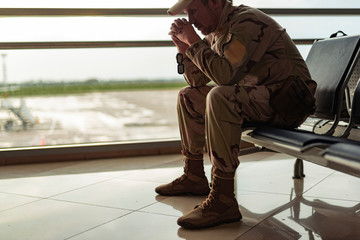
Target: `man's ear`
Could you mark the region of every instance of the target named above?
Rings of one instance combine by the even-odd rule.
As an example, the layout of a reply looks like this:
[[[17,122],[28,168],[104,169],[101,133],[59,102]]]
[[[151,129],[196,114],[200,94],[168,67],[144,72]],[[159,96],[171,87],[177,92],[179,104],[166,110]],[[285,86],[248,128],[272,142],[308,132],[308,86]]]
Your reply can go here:
[[[213,9],[218,9],[222,7],[222,1],[220,0],[209,0],[208,2],[209,6]]]

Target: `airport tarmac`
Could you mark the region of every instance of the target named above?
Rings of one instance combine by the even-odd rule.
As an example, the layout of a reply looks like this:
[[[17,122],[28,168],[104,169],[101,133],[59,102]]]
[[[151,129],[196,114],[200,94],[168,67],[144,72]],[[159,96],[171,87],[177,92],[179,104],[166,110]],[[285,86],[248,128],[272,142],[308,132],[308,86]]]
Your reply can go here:
[[[179,134],[176,109],[176,103],[178,90],[141,90],[137,91],[102,92],[73,95],[30,97],[25,98],[26,104],[32,114],[37,120],[37,124],[25,130],[19,125],[10,131],[6,131],[2,128],[0,132],[0,148],[30,146],[99,142],[174,138],[178,138]],[[21,100],[15,98],[10,100],[17,103]]]

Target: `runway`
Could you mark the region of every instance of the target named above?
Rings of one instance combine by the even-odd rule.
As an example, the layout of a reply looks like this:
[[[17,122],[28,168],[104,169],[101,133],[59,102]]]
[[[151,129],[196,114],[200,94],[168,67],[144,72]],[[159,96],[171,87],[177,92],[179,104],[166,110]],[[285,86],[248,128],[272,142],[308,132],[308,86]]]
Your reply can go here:
[[[36,97],[26,97],[25,101],[33,116],[37,119],[38,123],[25,131],[20,127],[15,128],[11,131],[5,131],[3,128],[0,133],[0,148],[14,147],[65,144],[139,140],[169,138],[179,137],[176,108],[176,102],[178,90],[142,90],[138,91],[101,92],[76,95]],[[21,100],[13,98],[12,102],[18,102]]]

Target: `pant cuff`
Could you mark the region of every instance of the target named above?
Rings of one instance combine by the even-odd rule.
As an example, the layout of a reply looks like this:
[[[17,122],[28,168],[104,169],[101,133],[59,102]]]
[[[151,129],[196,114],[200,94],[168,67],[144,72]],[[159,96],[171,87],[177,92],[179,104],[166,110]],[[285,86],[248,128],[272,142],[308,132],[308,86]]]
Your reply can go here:
[[[203,154],[193,154],[188,151],[184,150],[180,151],[182,152],[182,156],[183,155],[187,158],[193,160],[203,160]]]

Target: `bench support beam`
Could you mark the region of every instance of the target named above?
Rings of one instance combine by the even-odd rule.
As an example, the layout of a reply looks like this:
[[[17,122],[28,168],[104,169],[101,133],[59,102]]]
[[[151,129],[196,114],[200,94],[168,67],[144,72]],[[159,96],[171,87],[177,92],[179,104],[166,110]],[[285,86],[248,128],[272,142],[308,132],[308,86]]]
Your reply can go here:
[[[304,173],[303,160],[299,158],[297,158],[294,165],[294,172],[293,179],[303,179],[305,177]]]

